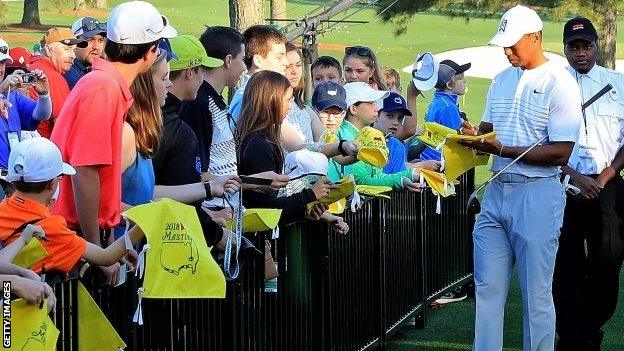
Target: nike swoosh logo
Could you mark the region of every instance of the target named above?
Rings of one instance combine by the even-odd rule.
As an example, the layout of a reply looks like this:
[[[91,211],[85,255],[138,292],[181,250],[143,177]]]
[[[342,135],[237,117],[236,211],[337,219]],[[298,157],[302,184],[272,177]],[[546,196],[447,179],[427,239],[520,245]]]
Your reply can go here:
[[[540,91],[539,92],[536,88],[533,92],[536,94],[544,94],[544,92]]]

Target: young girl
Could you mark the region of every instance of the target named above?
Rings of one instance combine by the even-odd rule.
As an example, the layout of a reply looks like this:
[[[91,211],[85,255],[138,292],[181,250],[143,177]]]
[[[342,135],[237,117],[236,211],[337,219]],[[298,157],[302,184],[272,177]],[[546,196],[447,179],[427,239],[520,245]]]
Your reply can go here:
[[[253,75],[249,81],[244,93],[242,111],[236,131],[236,138],[238,165],[238,171],[241,176],[268,171],[282,173],[284,162],[284,152],[282,148],[281,127],[283,121],[288,113],[293,92],[290,81],[281,74],[270,71],[262,71]],[[283,210],[280,223],[285,224],[306,219],[307,215],[306,205],[324,197],[328,194],[332,186],[325,178],[314,184],[311,188],[289,196],[277,197],[277,192],[267,193],[243,190],[243,203],[248,208],[277,208]],[[341,218],[333,216],[316,206],[318,212],[316,217],[332,222],[337,232],[345,232],[349,229]]]
[[[370,85],[373,89],[380,90],[388,90],[382,77],[376,56],[370,48],[362,46],[352,46],[345,49],[345,55],[343,60],[344,72],[346,83],[355,82],[364,82]]]

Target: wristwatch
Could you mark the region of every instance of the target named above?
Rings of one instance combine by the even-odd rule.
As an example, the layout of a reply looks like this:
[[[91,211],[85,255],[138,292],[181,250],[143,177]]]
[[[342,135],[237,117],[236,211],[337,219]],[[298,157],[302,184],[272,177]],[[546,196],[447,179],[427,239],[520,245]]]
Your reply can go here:
[[[343,147],[343,143],[347,140],[341,139],[340,140],[338,146],[338,151],[340,152],[341,156],[345,156],[343,157],[349,156],[349,155]]]
[[[203,183],[206,195],[205,199],[208,200],[209,200],[213,198],[212,192],[211,194],[211,189],[210,182],[208,181],[204,181]]]

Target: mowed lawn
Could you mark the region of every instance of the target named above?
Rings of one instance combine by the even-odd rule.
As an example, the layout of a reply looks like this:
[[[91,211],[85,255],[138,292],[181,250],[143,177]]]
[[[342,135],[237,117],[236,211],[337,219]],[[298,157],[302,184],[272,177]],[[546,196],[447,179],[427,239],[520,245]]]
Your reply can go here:
[[[366,9],[347,19],[369,22],[365,24],[340,24],[319,38],[321,54],[342,58],[345,46],[364,45],[371,47],[376,53],[381,64],[398,70],[412,63],[417,53],[427,51],[438,52],[487,44],[498,25],[498,19],[473,19],[469,21],[459,18],[450,18],[429,13],[414,16],[405,34],[399,37],[394,36],[394,27],[390,24],[381,23],[372,9]],[[468,300],[460,303],[448,305],[430,314],[428,328],[418,331],[406,329],[388,348],[393,351],[412,350],[469,350],[473,333],[474,300]],[[180,33],[197,35],[202,32],[204,25],[229,25],[227,0],[151,0],[171,21]],[[514,283],[510,292],[506,318],[505,344],[506,350],[521,350],[521,299],[518,284]],[[108,15],[106,10],[88,10],[82,13],[72,11],[69,0],[60,10],[50,1],[40,0],[39,4],[43,23],[49,25],[69,26],[78,17],[88,15],[103,19]],[[469,90],[460,105],[473,123],[478,123],[482,113],[489,80],[469,77]],[[621,307],[607,327],[604,350],[624,350],[624,311]],[[22,45],[30,47],[41,38],[42,32],[17,29],[1,30],[0,34],[12,45]],[[562,53],[561,39],[563,23],[547,21],[544,30],[545,48],[550,51]],[[288,18],[298,18],[328,1],[288,1]],[[23,3],[19,2],[7,2],[6,24],[17,23],[21,19]],[[418,116],[421,121],[431,97],[431,91],[419,103]],[[477,183],[481,183],[490,175],[485,166],[477,170]],[[624,46],[619,46],[617,53],[618,58],[624,58]],[[409,76],[401,71],[403,86],[407,85]],[[618,42],[624,42],[624,30],[619,30]],[[123,1],[117,0],[108,0],[109,8]],[[345,16],[336,16],[339,20]]]

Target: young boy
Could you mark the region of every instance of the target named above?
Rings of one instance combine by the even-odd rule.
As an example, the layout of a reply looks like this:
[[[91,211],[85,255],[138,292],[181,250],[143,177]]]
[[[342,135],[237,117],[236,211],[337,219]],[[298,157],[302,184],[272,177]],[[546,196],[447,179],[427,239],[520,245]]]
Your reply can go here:
[[[341,65],[338,60],[332,57],[328,56],[320,56],[315,60],[311,66],[311,70],[313,81],[313,85],[315,88],[321,83],[329,81],[339,84],[343,83],[342,69]]]
[[[4,247],[19,238],[15,234],[20,232],[30,224],[39,226],[45,234],[45,239],[41,243],[49,255],[33,265],[33,271],[39,273],[43,270],[48,271],[55,271],[65,274],[71,271],[83,259],[99,266],[110,266],[122,259],[128,253],[124,236],[105,249],[87,241],[68,228],[66,221],[62,216],[50,214],[49,208],[53,206],[58,196],[60,179],[65,175],[75,175],[75,169],[62,161],[60,150],[53,142],[44,138],[34,138],[18,143],[9,156],[9,172],[7,178],[12,184],[16,191],[11,197],[0,203],[0,239]],[[141,230],[136,226],[126,234],[133,244],[144,236]]]
[[[346,102],[346,91],[340,84],[332,81],[326,81],[318,84],[313,93],[311,102],[313,107],[319,115],[321,122],[326,129],[329,135],[336,135],[338,128],[342,125],[346,112],[347,107]],[[336,142],[331,140],[324,140],[327,142]]]
[[[391,92],[383,101],[383,106],[379,113],[379,117],[373,126],[387,136],[387,144],[389,151],[388,163],[383,169],[384,173],[392,174],[404,171],[410,168],[414,168],[418,169],[422,168],[436,170],[439,168],[439,162],[435,161],[426,161],[415,163],[408,163],[407,154],[407,150],[404,144],[398,139],[395,136],[399,130],[406,116],[412,116],[411,112],[408,108],[405,100],[401,95]]]
[[[231,101],[229,110],[235,122],[237,122],[242,108],[242,100],[244,91],[249,78],[256,73],[265,70],[273,71],[285,75],[285,70],[289,63],[286,56],[286,37],[279,31],[271,27],[262,25],[255,25],[244,31],[243,36],[245,40],[245,55],[244,62],[249,72],[244,75],[242,84],[233,96]]]
[[[459,110],[458,103],[459,96],[464,95],[466,91],[466,80],[464,74],[471,66],[470,62],[461,66],[450,60],[445,60],[439,63],[438,80],[436,84],[436,91],[427,111],[425,118],[425,122],[434,122],[448,127],[461,132],[463,127],[467,125]],[[440,160],[442,156],[440,152],[428,146],[420,156],[421,160]]]

